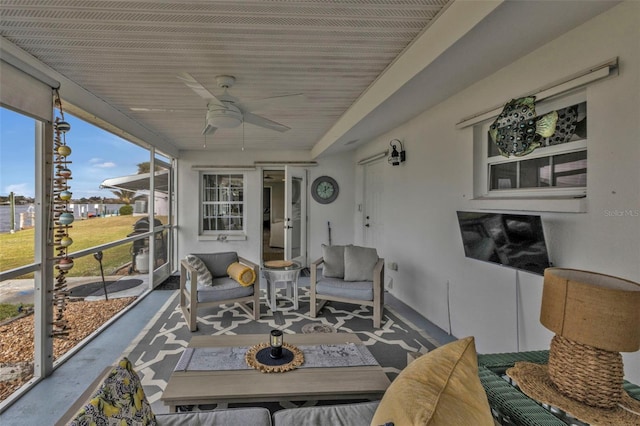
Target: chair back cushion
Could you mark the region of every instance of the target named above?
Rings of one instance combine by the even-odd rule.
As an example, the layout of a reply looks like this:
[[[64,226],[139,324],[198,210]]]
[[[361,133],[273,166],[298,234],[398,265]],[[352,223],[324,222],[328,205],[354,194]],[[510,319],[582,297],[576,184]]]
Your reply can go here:
[[[211,286],[213,281],[212,275],[207,267],[200,257],[192,254],[188,254],[185,259],[189,265],[193,267],[197,272],[197,284],[200,286]]]
[[[344,281],[373,281],[373,271],[375,266],[379,259],[375,248],[370,248],[350,245],[345,247],[344,252]]]
[[[323,258],[323,276],[329,278],[344,278],[345,268],[345,263],[344,252],[345,246],[337,245],[329,246],[322,244]]]
[[[213,278],[228,277],[227,269],[231,263],[238,262],[238,256],[236,252],[222,252],[218,253],[197,254],[196,256],[200,257],[210,272]]]
[[[374,415],[371,425],[382,425],[386,423],[392,423],[396,425],[428,425],[432,426],[457,425],[493,426],[494,424],[487,397],[478,375],[477,356],[473,337],[468,337],[440,347],[418,358],[412,362],[399,374],[386,391]]]

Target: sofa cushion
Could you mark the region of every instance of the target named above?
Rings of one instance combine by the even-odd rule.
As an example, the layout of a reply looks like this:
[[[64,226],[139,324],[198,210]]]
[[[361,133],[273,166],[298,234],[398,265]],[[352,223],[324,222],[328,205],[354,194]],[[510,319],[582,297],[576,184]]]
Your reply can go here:
[[[344,278],[345,263],[344,262],[344,252],[345,246],[337,245],[329,246],[322,244],[323,258],[323,276],[329,278]]]
[[[198,286],[197,291],[197,302],[202,303],[215,301],[228,300],[246,297],[253,295],[255,287],[251,286],[246,287],[239,284],[233,279],[226,276],[222,278],[214,278],[212,286]]]
[[[467,337],[440,347],[420,357],[407,366],[390,385],[383,397],[371,423],[377,426],[390,422],[396,425],[462,425],[493,426],[494,424],[487,398],[478,375],[477,357],[473,337]]]
[[[344,252],[344,263],[345,267],[344,272],[344,281],[373,281],[373,271],[378,259],[376,248],[371,248],[356,246],[346,246]]]
[[[272,425],[269,409],[263,408],[236,408],[234,409],[217,409],[213,411],[194,412],[186,413],[158,414],[156,417],[158,426],[209,425],[216,426],[238,425],[267,426]]]
[[[378,405],[378,401],[371,402],[323,406],[294,408],[277,411],[273,414],[274,424],[278,426],[297,426],[301,425],[310,426],[323,426],[327,425],[336,426],[365,426],[369,425]]]
[[[373,301],[373,281],[356,281],[348,282],[338,278],[321,278],[317,280],[316,287],[316,293],[322,295],[346,298],[367,301]]]
[[[244,265],[238,262],[232,262],[227,269],[227,274],[242,286],[250,286],[255,282],[256,276],[254,269],[246,265]]]
[[[144,393],[139,377],[133,369],[131,363],[127,358],[123,358],[116,367],[112,369],[92,398],[75,416],[69,425],[76,426],[92,424],[117,425],[123,424],[132,425],[156,425],[156,418]]]
[[[232,251],[232,252],[209,253],[203,254],[196,254],[204,263],[210,272],[213,278],[228,277],[227,269],[230,264],[238,261],[238,257],[237,253]]]
[[[197,282],[199,286],[212,286],[212,275],[209,270],[204,263],[198,256],[192,254],[188,254],[185,259],[189,265],[193,267],[197,272]]]

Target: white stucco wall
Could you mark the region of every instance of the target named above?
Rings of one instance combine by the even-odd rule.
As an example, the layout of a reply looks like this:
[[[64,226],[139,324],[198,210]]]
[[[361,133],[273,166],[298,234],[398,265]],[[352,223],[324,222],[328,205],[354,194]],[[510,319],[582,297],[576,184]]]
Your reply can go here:
[[[592,270],[640,282],[640,216],[614,216],[611,211],[640,212],[640,2],[625,2],[548,44],[352,153],[317,158],[319,165],[308,169],[308,187],[317,176],[330,175],[340,184],[340,195],[334,203],[325,206],[308,199],[308,259],[313,260],[321,256],[321,244],[328,242],[327,222],[331,223],[333,244],[362,243],[362,215],[357,209],[363,198],[363,167],[354,165],[357,160],[387,149],[390,139],[403,139],[408,159],[401,167],[384,167],[384,234],[379,237],[379,252],[390,262],[398,262],[398,271],[387,270],[387,282],[393,278],[393,294],[437,325],[458,337],[474,335],[479,353],[548,349],[552,334],[538,323],[543,277],[465,258],[455,214],[456,210],[478,210],[473,201],[473,156],[472,129],[455,130],[455,125],[461,119],[617,56],[620,60],[620,76],[591,84],[587,90],[589,118],[589,162],[587,213],[541,213],[552,259],[556,266]],[[193,151],[181,153],[179,173],[179,258],[190,252],[234,250],[254,261],[259,261],[262,213],[258,201],[262,191],[261,170],[247,171],[248,185],[247,200],[256,200],[255,208],[249,203],[247,241],[220,242],[198,239],[198,172],[191,169],[193,164],[252,165],[254,161],[310,160],[310,152],[219,152]],[[640,384],[640,353],[624,354],[626,379]]]
[[[386,210],[382,249],[387,260],[399,263],[399,271],[386,271],[394,283],[392,294],[444,329],[459,337],[474,335],[479,353],[547,349],[553,334],[538,323],[543,277],[465,258],[455,212],[459,210],[478,210],[478,204],[473,202],[473,157],[472,128],[456,130],[454,125],[464,118],[617,56],[621,63],[619,76],[591,84],[587,90],[588,112],[588,189],[586,213],[541,213],[553,262],[556,266],[596,271],[640,282],[640,66],[640,2],[625,2],[515,62],[358,150],[356,158],[362,158],[387,148],[389,140],[396,138],[404,141],[408,161],[401,166],[384,168],[384,203],[394,208]],[[626,378],[640,384],[640,353],[624,354]],[[362,198],[362,170],[356,170],[356,198]],[[355,239],[361,235],[361,222],[355,214]],[[633,212],[622,216],[612,215],[612,211]],[[516,301],[516,285],[521,291]],[[447,287],[449,291],[449,309],[447,305]]]
[[[224,165],[253,166],[255,161],[310,161],[309,151],[265,152],[253,151],[237,152],[198,151],[181,152],[178,176],[178,193],[180,197],[178,208],[179,225],[178,240],[178,257],[182,258],[189,253],[224,251],[234,251],[254,262],[260,262],[260,247],[262,235],[262,214],[260,198],[262,194],[262,170],[258,168],[254,170],[245,171],[247,179],[246,205],[247,209],[247,239],[243,241],[220,241],[198,238],[199,171],[191,168],[195,165],[220,166]],[[342,244],[351,243],[353,234],[354,184],[354,152],[343,154],[316,159],[318,166],[307,168],[307,186],[309,187],[315,178],[324,175],[332,176],[338,182],[340,189],[338,199],[329,205],[322,205],[312,200],[307,187],[308,203],[308,262],[321,256],[321,244],[328,244],[327,222],[331,222],[333,244]]]

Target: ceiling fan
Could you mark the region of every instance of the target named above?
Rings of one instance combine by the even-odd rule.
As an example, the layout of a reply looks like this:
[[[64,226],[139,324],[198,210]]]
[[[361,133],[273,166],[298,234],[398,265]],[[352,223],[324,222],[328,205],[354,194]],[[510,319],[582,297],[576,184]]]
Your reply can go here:
[[[250,112],[255,109],[259,108],[273,101],[286,99],[291,100],[301,99],[304,95],[300,94],[284,95],[242,103],[236,98],[227,92],[232,87],[236,81],[235,77],[228,75],[222,75],[216,76],[217,85],[223,89],[223,93],[216,96],[210,92],[192,76],[187,73],[181,73],[177,76],[185,85],[207,101],[206,124],[201,134],[212,134],[219,128],[234,128],[243,123],[248,123],[265,128],[281,132],[287,132],[291,128]]]

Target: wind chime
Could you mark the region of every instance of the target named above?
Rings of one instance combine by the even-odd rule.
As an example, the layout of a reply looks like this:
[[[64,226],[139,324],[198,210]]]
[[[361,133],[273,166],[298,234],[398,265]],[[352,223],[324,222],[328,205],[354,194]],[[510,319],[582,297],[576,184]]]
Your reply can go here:
[[[69,327],[64,315],[69,297],[69,291],[67,287],[66,275],[74,264],[73,259],[68,256],[68,247],[74,242],[69,236],[69,230],[74,220],[74,215],[69,209],[69,202],[72,196],[68,182],[71,178],[71,170],[67,167],[72,163],[68,159],[71,153],[71,149],[66,143],[65,135],[70,129],[70,124],[64,120],[64,114],[58,91],[55,90],[55,102],[60,114],[55,120],[54,127],[54,150],[53,154],[54,174],[52,189],[53,194],[52,201],[52,223],[54,234],[53,240],[55,255],[56,280],[54,285],[53,294],[54,315],[52,332],[54,337],[66,337],[69,333]]]

